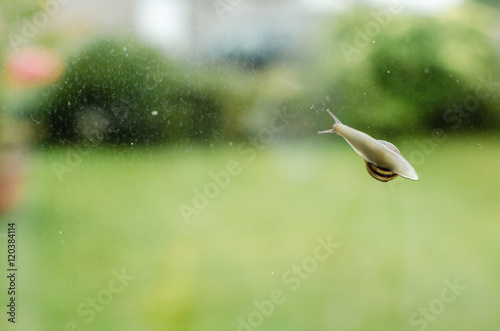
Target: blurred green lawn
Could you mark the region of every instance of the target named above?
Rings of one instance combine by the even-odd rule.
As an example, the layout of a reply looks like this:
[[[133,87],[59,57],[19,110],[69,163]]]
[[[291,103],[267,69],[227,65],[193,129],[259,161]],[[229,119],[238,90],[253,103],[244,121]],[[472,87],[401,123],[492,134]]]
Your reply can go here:
[[[52,149],[34,152],[26,187],[26,200],[18,212],[2,220],[0,233],[5,234],[7,221],[17,222],[19,271],[18,322],[11,330],[70,330],[72,321],[84,330],[238,330],[238,316],[246,320],[256,309],[254,301],[268,300],[273,290],[281,290],[285,298],[256,330],[420,330],[424,324],[410,325],[409,316],[434,302],[435,320],[425,325],[428,330],[498,330],[498,309],[500,294],[499,186],[500,142],[492,136],[454,138],[450,138],[416,167],[421,179],[417,182],[398,178],[391,183],[377,182],[366,173],[363,162],[340,137],[327,136],[302,143],[279,143],[268,146],[250,162],[238,150],[239,143],[224,147],[176,146],[171,148],[93,149],[82,157],[81,163],[59,181],[53,169],[54,162],[64,163],[69,149]],[[179,211],[179,204],[192,204],[194,188],[202,189],[212,180],[208,173],[222,171],[231,160],[237,161],[243,170],[187,225]],[[312,256],[320,238],[329,237],[340,246],[303,279],[295,290],[281,278],[285,273]],[[124,271],[133,279],[103,305],[94,310],[95,316],[78,314],[77,308],[100,293],[101,300],[115,274]],[[452,302],[438,306],[446,279],[468,287]],[[405,155],[417,148],[412,140],[394,142]],[[7,324],[2,312],[1,329]],[[6,293],[1,293],[2,302],[6,302]]]

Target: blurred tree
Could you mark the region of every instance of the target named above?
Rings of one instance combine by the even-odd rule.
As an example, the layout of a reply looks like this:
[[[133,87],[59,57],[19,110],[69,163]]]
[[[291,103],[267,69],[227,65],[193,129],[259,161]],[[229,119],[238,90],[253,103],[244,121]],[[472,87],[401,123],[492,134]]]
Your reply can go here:
[[[110,38],[92,42],[81,51],[68,58],[66,71],[58,82],[49,90],[43,92],[43,103],[31,103],[31,112],[44,121],[47,126],[47,139],[54,143],[73,141],[84,138],[91,140],[98,139],[113,143],[135,143],[170,140],[194,139],[200,141],[210,141],[220,134],[223,108],[215,88],[207,83],[196,69],[183,64],[170,62],[158,51],[131,41],[121,41]]]
[[[500,127],[498,90],[495,82],[500,80],[500,69],[492,33],[498,17],[484,6],[470,3],[460,8],[434,17],[416,16],[390,13],[388,9],[358,8],[351,12],[326,20],[324,28],[324,40],[318,55],[306,68],[310,76],[307,80],[313,82],[314,88],[294,101],[303,109],[303,117],[318,122],[313,125],[320,127],[319,122],[324,123],[325,119],[312,110],[332,108],[339,118],[349,124],[373,133],[380,130],[394,134],[437,128],[448,129],[487,128]]]

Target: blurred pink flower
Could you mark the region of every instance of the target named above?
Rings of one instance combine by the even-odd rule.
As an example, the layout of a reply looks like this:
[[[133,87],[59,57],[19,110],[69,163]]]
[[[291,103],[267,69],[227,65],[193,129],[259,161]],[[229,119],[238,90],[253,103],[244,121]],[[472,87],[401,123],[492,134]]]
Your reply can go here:
[[[28,87],[29,86],[49,84],[59,78],[63,70],[63,62],[60,56],[52,50],[41,48],[25,48],[13,54],[7,59],[6,66],[7,77],[9,82],[15,85],[24,86]]]

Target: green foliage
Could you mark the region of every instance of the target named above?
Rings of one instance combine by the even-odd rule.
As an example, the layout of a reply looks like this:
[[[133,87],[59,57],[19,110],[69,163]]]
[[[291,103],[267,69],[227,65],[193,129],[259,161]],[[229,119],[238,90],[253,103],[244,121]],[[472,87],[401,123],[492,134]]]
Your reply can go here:
[[[72,141],[84,138],[92,140],[99,139],[112,143],[194,140],[212,143],[221,139],[241,139],[256,134],[270,122],[276,110],[302,115],[283,132],[300,136],[328,128],[329,117],[321,111],[329,107],[344,123],[373,135],[387,137],[434,129],[473,130],[500,128],[499,96],[500,69],[493,36],[497,16],[489,7],[476,3],[468,3],[458,9],[435,16],[418,16],[401,13],[388,14],[389,8],[359,8],[319,22],[317,52],[301,62],[276,65],[254,72],[237,70],[219,63],[208,66],[195,66],[168,59],[158,51],[128,40],[101,37],[68,58],[65,74],[55,86],[34,97],[27,95],[19,107],[47,125],[46,138],[53,143]]]
[[[500,82],[500,70],[492,36],[497,16],[478,4],[469,4],[436,17],[414,16],[395,13],[390,15],[387,8],[375,10],[360,8],[352,12],[325,21],[323,43],[319,54],[306,70],[315,75],[307,80],[317,83],[314,90],[296,100],[308,110],[311,105],[321,109],[330,108],[349,125],[398,134],[416,130],[431,130],[438,127],[446,129],[456,125],[460,116],[460,129],[476,128],[480,129],[500,127],[498,89],[491,85],[485,86],[484,81]],[[469,106],[470,98],[474,98],[473,110],[466,110],[462,116],[455,108]],[[315,112],[303,111],[305,117],[318,117]],[[483,94],[487,92],[487,96],[479,98],[477,92],[478,87]],[[325,117],[318,120],[324,123]]]
[[[82,50],[67,59],[67,69],[58,82],[48,91],[44,92],[47,96],[41,105],[36,105],[32,111],[44,118],[47,125],[47,139],[54,143],[78,140],[84,136],[89,140],[102,139],[110,143],[150,142],[154,141],[194,139],[200,141],[212,141],[220,132],[223,107],[219,100],[215,86],[210,86],[198,70],[185,64],[169,61],[160,52],[134,42],[109,39],[104,39],[91,43]]]

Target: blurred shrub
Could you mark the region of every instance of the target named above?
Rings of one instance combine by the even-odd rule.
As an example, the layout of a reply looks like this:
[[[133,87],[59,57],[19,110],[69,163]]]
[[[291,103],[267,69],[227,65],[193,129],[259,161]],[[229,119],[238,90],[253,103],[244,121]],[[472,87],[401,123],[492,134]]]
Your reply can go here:
[[[305,120],[312,126],[325,129],[326,115],[320,116],[314,110],[330,108],[347,124],[375,133],[380,130],[393,135],[436,128],[463,130],[473,128],[498,128],[500,124],[498,106],[499,91],[494,84],[500,81],[498,56],[495,52],[495,43],[492,37],[496,24],[497,16],[482,5],[468,4],[463,7],[436,17],[410,16],[401,13],[388,15],[388,8],[374,9],[359,8],[351,12],[326,20],[321,29],[324,33],[318,53],[306,67],[307,80],[313,84],[307,92],[288,102],[299,108]],[[483,94],[478,99],[477,94],[478,87]],[[472,108],[471,101],[477,101]],[[474,109],[468,112],[466,106]]]
[[[103,39],[91,43],[82,50],[67,59],[66,71],[58,82],[50,89],[43,92],[43,103],[31,103],[31,113],[46,125],[45,139],[52,143],[73,142],[83,138],[117,144],[128,143],[145,143],[159,141],[176,141],[188,139],[207,142],[219,139],[224,125],[223,114],[222,91],[209,81],[198,68],[171,61],[158,51],[134,42],[111,39]]]

